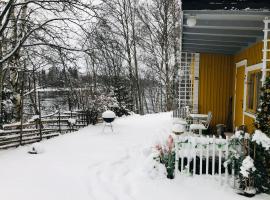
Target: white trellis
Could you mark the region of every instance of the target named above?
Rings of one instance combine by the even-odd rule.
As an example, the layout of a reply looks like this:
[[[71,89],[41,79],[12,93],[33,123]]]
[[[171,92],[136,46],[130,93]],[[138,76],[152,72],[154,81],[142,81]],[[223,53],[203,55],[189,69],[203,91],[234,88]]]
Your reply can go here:
[[[178,169],[178,161],[181,163],[180,168],[181,174],[192,175],[194,176],[206,174],[207,176],[218,177],[220,184],[224,184],[228,183],[228,166],[225,164],[224,166],[224,161],[228,160],[229,152],[229,141],[227,137],[226,139],[218,138],[214,137],[216,136],[210,137],[209,136],[205,137],[201,136],[201,137],[186,135],[188,136],[177,136],[176,141],[176,166]],[[225,173],[222,174],[222,164],[225,169]],[[210,160],[212,160],[212,164],[210,164]],[[203,162],[205,163],[203,166]],[[218,162],[215,161],[218,160]]]
[[[183,107],[188,106],[192,109],[193,113],[197,113],[198,111],[198,98],[199,78],[199,54],[197,53],[183,52],[181,54],[180,64],[179,77],[179,108]]]

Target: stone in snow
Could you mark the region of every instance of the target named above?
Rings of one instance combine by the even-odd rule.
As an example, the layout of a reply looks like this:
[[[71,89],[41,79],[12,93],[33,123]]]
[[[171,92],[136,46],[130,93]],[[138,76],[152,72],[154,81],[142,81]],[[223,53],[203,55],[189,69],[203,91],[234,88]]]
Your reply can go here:
[[[116,116],[114,112],[110,110],[108,110],[104,112],[103,111],[102,118],[115,118]]]
[[[28,150],[28,153],[33,154],[39,154],[44,153],[44,149],[42,145],[39,143],[35,143],[31,145]]]

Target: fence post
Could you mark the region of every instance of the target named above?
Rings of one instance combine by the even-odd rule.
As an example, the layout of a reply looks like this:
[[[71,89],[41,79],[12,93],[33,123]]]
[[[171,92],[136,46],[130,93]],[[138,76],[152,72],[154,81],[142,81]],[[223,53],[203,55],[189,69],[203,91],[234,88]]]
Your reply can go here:
[[[61,133],[61,121],[60,117],[61,117],[60,111],[60,107],[59,106],[58,115],[58,121],[59,129],[59,133]]]
[[[200,139],[200,175],[202,175],[202,167],[203,153],[203,140],[202,142],[203,139],[201,134]]]
[[[226,136],[226,144],[225,149],[226,147],[225,154],[225,161],[226,159],[225,163],[228,159],[229,153],[229,143],[228,136]],[[228,182],[228,164],[226,164],[225,169],[225,184],[229,183]]]
[[[191,144],[192,143],[188,142],[188,147],[187,160],[187,172],[189,175],[190,167],[190,156],[191,148]]]
[[[206,155],[206,175],[210,174],[209,173],[209,136],[207,136],[207,145],[206,152],[207,150]]]
[[[216,175],[215,174],[215,141],[216,143],[215,138],[215,134],[213,137],[213,141],[212,152],[213,150],[212,155],[212,176]]]
[[[222,165],[221,167],[222,163],[222,145],[221,147],[222,143],[221,144],[220,142],[218,149],[219,147],[219,177],[220,185],[222,182],[221,169]],[[221,142],[222,138],[223,137],[219,136],[219,141]]]
[[[196,175],[196,161],[197,151],[195,147],[197,147],[193,145],[194,151],[193,165],[193,175]]]
[[[184,165],[184,155],[183,157],[184,153],[183,155],[184,150],[182,149],[184,149],[182,146],[181,150],[182,154],[181,159],[181,173],[183,173]],[[185,146],[185,143],[182,143],[183,146]]]

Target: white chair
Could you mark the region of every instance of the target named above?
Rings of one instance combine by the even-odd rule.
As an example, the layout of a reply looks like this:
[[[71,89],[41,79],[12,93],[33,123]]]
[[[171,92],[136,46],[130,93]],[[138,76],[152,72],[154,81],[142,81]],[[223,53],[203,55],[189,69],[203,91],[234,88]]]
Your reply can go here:
[[[199,130],[199,135],[202,135],[202,131],[205,130],[207,130],[209,127],[210,123],[212,119],[212,113],[210,112],[208,112],[208,116],[206,121],[203,122],[202,120],[200,123],[196,124],[192,124],[190,125],[190,129],[191,131],[198,130]]]

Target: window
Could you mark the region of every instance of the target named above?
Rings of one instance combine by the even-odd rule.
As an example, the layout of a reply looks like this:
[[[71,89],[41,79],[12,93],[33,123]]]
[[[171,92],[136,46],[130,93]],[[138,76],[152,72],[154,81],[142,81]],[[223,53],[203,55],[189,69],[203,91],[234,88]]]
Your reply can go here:
[[[247,111],[252,113],[256,113],[258,107],[260,102],[260,89],[262,84],[261,82],[262,76],[262,72],[260,71],[253,71],[248,73],[247,82],[247,106],[246,104]]]

